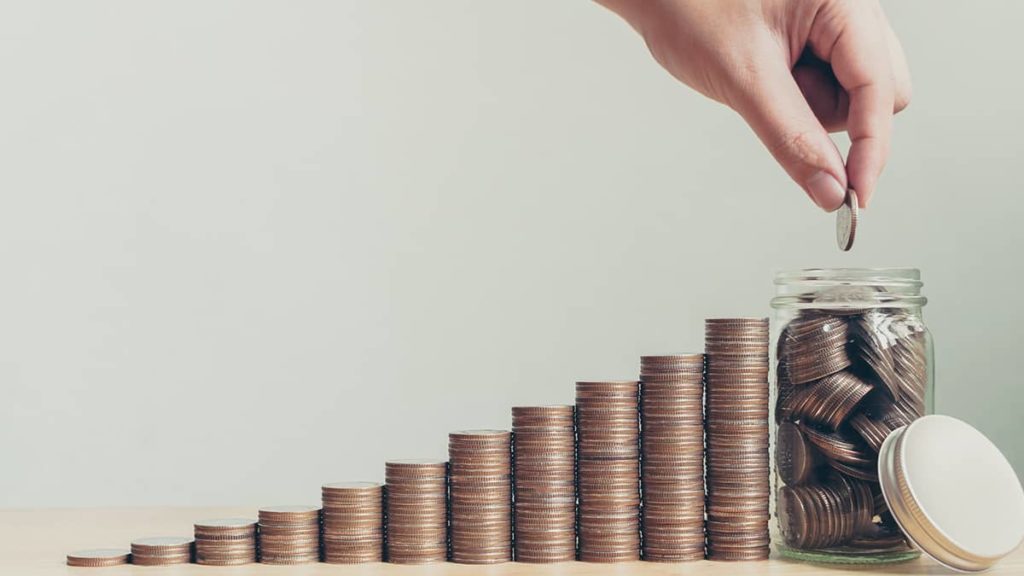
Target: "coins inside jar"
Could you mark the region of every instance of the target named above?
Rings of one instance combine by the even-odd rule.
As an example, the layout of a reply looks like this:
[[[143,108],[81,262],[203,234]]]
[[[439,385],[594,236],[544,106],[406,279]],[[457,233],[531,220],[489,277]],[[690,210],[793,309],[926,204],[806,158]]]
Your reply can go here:
[[[802,310],[780,331],[776,372],[776,418],[779,423],[776,450],[776,472],[779,483],[777,511],[784,543],[791,549],[832,551],[848,549],[882,551],[907,550],[905,539],[879,515],[886,510],[878,492],[877,453],[888,434],[923,414],[928,374],[924,330],[918,319],[899,309],[874,308],[860,309],[840,306],[842,294],[832,294],[829,307]]]

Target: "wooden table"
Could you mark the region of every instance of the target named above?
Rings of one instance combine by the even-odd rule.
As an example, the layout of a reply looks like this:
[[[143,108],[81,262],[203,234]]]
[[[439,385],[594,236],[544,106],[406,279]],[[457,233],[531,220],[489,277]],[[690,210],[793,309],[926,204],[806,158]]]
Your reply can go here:
[[[698,576],[715,574],[726,575],[780,575],[823,574],[833,576],[858,573],[913,574],[954,574],[924,558],[912,562],[875,567],[851,568],[802,564],[779,559],[751,563],[703,562],[668,564],[639,562],[616,564],[595,564],[576,562],[548,565],[510,563],[492,566],[471,566],[448,563],[419,566],[376,564],[347,566],[326,564],[291,566],[250,565],[224,568],[195,565],[157,567],[123,566],[108,568],[72,568],[65,565],[65,555],[70,551],[87,548],[118,547],[128,548],[132,539],[146,536],[191,535],[193,521],[217,517],[255,517],[255,508],[117,508],[97,509],[0,510],[0,574],[6,576],[83,575],[88,574],[101,575],[124,574],[161,576],[184,574],[193,576],[284,575],[304,576],[362,574],[371,575],[384,574],[408,576],[491,575],[675,575]],[[1024,549],[1019,549],[986,575],[1024,574]]]

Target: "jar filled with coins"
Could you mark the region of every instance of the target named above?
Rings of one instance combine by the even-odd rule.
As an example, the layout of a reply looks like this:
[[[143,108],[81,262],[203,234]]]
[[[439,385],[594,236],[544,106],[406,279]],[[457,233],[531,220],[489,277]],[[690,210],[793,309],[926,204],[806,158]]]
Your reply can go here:
[[[772,372],[775,431],[774,510],[778,529],[777,552],[784,557],[819,562],[868,563],[908,560],[916,556],[888,509],[878,481],[878,452],[887,434],[932,411],[932,343],[921,313],[925,302],[918,269],[810,269],[777,274],[775,298],[771,301],[776,313],[772,334]]]

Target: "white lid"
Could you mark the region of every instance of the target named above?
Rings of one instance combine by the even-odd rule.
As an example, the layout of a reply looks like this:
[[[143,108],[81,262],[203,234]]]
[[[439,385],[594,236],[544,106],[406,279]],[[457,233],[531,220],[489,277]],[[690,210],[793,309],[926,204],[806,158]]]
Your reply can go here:
[[[987,569],[1016,548],[1024,538],[1024,491],[1014,470],[999,449],[980,432],[965,422],[948,416],[932,415],[921,418],[889,435],[881,447],[879,458],[879,474],[883,495],[897,523],[910,540],[927,555],[949,568],[970,572]]]

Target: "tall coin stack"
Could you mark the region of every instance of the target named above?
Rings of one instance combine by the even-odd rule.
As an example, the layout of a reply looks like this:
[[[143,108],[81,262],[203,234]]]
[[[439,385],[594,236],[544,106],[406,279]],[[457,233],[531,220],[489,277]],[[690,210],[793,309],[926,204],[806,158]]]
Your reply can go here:
[[[150,566],[180,564],[190,563],[192,559],[193,539],[184,537],[154,537],[135,540],[131,542],[131,560],[133,564]]]
[[[769,523],[768,390],[768,362],[769,328],[767,319],[707,319],[705,326],[706,369],[707,541],[707,555],[710,560],[766,560],[769,553]]]
[[[512,407],[515,514],[515,560],[522,562],[548,563],[574,560],[576,552],[576,525],[575,453],[574,407],[569,405],[558,406]]]
[[[451,530],[451,558],[453,562],[471,564],[488,564],[512,561],[511,432],[503,430],[468,430],[450,433],[449,438]]]
[[[704,514],[705,510],[704,463],[703,382],[704,358],[702,354],[669,356],[645,356],[641,358],[641,390],[642,550],[644,560],[666,562],[700,560],[705,556]]]
[[[259,509],[259,554],[261,563],[272,564],[297,564],[319,561],[320,535],[320,508],[313,506],[277,506]]]
[[[387,558],[391,563],[414,564],[446,561],[448,551],[447,462],[431,460],[395,460],[386,462],[385,468],[386,488],[386,541]]]
[[[383,557],[384,536],[383,485],[375,482],[339,482],[322,486],[322,532],[323,558],[325,562],[345,564],[372,562],[380,562]]]
[[[224,566],[246,564],[255,562],[257,558],[256,536],[257,524],[255,520],[243,518],[226,518],[198,522],[194,524],[195,548],[196,561],[198,564]]]
[[[615,381],[611,382],[577,382],[576,387],[578,450],[578,476],[579,510],[578,515],[579,559],[588,562],[614,562],[638,560],[640,556],[639,514],[640,510],[639,479],[639,422],[637,381]]]

